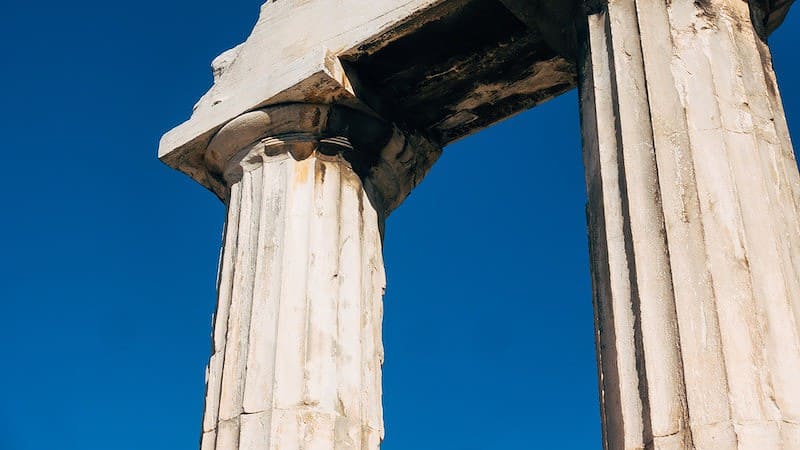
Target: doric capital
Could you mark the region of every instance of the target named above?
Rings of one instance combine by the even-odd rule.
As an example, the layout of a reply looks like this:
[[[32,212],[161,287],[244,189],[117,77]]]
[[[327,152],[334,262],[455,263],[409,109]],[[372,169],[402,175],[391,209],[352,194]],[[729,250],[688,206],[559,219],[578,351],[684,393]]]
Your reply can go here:
[[[349,163],[374,198],[382,213],[386,214],[396,207],[418,183],[439,155],[441,151],[424,139],[404,133],[395,126],[367,113],[339,105],[291,103],[261,109],[243,114],[223,126],[211,140],[204,154],[204,164],[219,196],[225,200],[230,185],[238,181],[242,172],[255,165],[260,164],[263,158],[286,154],[297,160],[303,160],[315,154],[324,157],[340,156]]]
[[[315,151],[326,154],[348,153],[348,160],[352,162],[354,167],[369,163],[361,160],[373,160],[392,138],[392,126],[371,115],[340,106],[294,103],[265,108],[243,114],[225,125],[212,139],[205,153],[205,161],[211,175],[228,177],[237,164],[247,153],[254,152],[273,156],[279,153],[289,153],[297,160],[305,159]],[[227,182],[236,181],[228,178]]]

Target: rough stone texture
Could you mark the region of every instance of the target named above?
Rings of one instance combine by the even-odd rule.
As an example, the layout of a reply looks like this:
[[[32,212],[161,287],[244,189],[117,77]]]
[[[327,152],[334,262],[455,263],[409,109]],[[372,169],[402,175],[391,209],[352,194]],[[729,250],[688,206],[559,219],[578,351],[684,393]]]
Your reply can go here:
[[[747,449],[800,448],[800,181],[765,39],[789,11],[788,0],[736,0],[272,0],[265,3],[250,38],[212,61],[214,85],[197,103],[191,118],[162,137],[158,157],[214,192],[228,206],[201,449],[377,449],[383,434],[380,399],[382,262],[381,239],[384,220],[425,176],[445,145],[571,89],[580,81],[597,338],[605,448]]]
[[[210,175],[204,162],[205,151],[212,137],[226,124],[243,114],[267,106],[290,103],[341,104],[356,109],[369,110],[354,94],[353,87],[337,55],[373,35],[380,32],[435,2],[431,0],[401,0],[374,2],[319,0],[281,0],[266,2],[261,9],[261,16],[247,41],[217,58],[212,65],[215,78],[214,84],[195,106],[191,119],[163,136],[159,150],[159,158],[167,164],[187,174],[223,199],[225,187]]]
[[[214,85],[196,104],[191,119],[167,133],[162,139],[158,155],[164,162],[185,173],[220,196],[223,189],[207,172],[202,159],[209,141],[222,126],[242,114],[267,106],[293,102],[339,104],[380,115],[407,133],[420,136],[438,148],[570,90],[576,85],[574,21],[582,2],[576,0],[269,0],[262,6],[259,20],[247,41],[221,55],[213,61]],[[793,0],[753,0],[759,2],[760,26],[767,33],[779,25]],[[605,3],[601,0],[584,0],[589,5]]]
[[[343,153],[362,180],[371,196],[374,205],[382,215],[386,216],[403,201],[410,192],[424,177],[441,153],[441,149],[432,145],[429,141],[417,135],[406,133],[374,116],[347,107],[317,104],[289,103],[252,111],[242,115],[227,124],[218,132],[205,150],[202,162],[208,180],[213,180],[220,198],[227,201],[230,196],[230,181],[223,177],[230,160],[239,157],[242,149],[268,134],[281,136],[282,142],[298,154],[310,152],[309,148],[319,144],[318,139],[334,139],[322,142],[323,146],[342,139],[348,147]]]
[[[575,69],[569,57],[570,35],[562,36],[562,26],[570,30],[574,14],[566,7],[573,4],[572,0],[563,2],[556,8],[544,1],[512,0],[461,0],[439,2],[431,8],[422,11],[386,33],[374,37],[340,56],[357,80],[358,92],[380,114],[394,121],[423,132],[436,142],[443,145],[481,129],[511,115],[541,103],[574,87],[576,79]]]
[[[757,30],[764,35],[768,35],[782,24],[794,0],[751,0],[750,2],[753,8],[754,24]]]
[[[232,122],[212,140],[206,160],[212,171],[219,173],[229,186],[228,213],[220,271],[218,307],[215,317],[212,354],[207,371],[207,388],[201,449],[377,449],[383,436],[381,401],[381,368],[383,353],[381,341],[382,297],[385,284],[381,251],[381,231],[385,215],[375,200],[386,191],[366,186],[359,175],[360,155],[353,144],[361,139],[369,142],[387,132],[380,122],[338,108],[310,105],[293,105],[252,112]],[[352,130],[361,128],[361,135],[347,136]],[[353,123],[360,119],[370,127]]]
[[[214,134],[228,122],[245,113],[268,106],[289,103],[339,104],[381,116],[399,127],[405,134],[419,136],[436,149],[574,88],[576,84],[574,22],[582,3],[577,0],[304,0],[267,1],[249,39],[213,60],[214,85],[196,104],[191,119],[164,135],[158,153],[162,161],[187,174],[222,197],[223,186],[210,177],[203,162],[204,152]],[[779,25],[792,2],[788,0],[759,0],[760,27],[767,32]],[[602,0],[594,0],[583,5],[603,4]]]
[[[410,135],[417,135],[437,148],[574,88],[577,77],[570,52],[574,42],[571,25],[576,2],[492,0],[280,0],[264,3],[259,20],[247,41],[221,55],[212,64],[215,83],[196,105],[191,119],[163,136],[158,154],[162,161],[187,174],[222,197],[224,188],[209,175],[202,159],[206,148],[217,131],[230,121],[243,114],[267,106],[296,102],[322,104],[334,103],[377,114]]]
[[[598,351],[605,448],[748,449],[800,448],[800,247],[800,180],[767,47],[752,22],[748,3],[737,0],[678,1],[618,0],[589,13],[583,31],[581,98],[589,204],[588,212],[598,337]]]

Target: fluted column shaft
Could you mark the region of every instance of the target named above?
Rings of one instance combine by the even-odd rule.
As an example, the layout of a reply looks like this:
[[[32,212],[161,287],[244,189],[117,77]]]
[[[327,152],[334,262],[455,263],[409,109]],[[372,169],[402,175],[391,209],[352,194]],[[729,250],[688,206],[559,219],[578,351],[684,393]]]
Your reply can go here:
[[[207,387],[201,446],[202,450],[280,450],[303,449],[336,450],[377,450],[383,437],[381,398],[381,368],[383,357],[381,334],[385,280],[382,256],[382,232],[385,215],[405,197],[436,158],[438,151],[417,137],[409,137],[373,116],[338,106],[288,104],[247,113],[223,127],[210,143],[204,157],[210,172],[228,186],[227,201],[228,210],[218,284],[218,306],[214,321],[213,348],[207,372]]]
[[[376,449],[382,436],[380,367],[382,363],[381,330],[384,278],[379,216],[372,206],[357,175],[340,155],[327,156],[315,153],[299,161],[287,153],[274,156],[258,155],[243,172],[241,180],[232,185],[219,286],[219,304],[214,327],[214,352],[210,361],[204,425],[203,448],[228,449]]]
[[[746,2],[739,0],[614,0],[589,4],[581,25],[581,102],[597,338],[605,448],[744,449],[800,448],[800,180],[767,46]]]

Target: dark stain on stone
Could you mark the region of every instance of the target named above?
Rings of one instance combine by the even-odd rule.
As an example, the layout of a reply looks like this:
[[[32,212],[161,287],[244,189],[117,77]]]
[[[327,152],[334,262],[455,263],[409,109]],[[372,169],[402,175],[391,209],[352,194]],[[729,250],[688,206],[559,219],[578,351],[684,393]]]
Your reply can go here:
[[[315,127],[319,126],[321,118],[321,112],[320,108],[316,108],[314,111],[314,115],[312,121],[312,126]]]
[[[316,162],[316,168],[317,184],[320,185],[324,184],[326,172],[326,163],[322,161],[318,160]]]
[[[584,14],[589,15],[597,14],[605,11],[607,7],[607,0],[584,0],[581,5],[583,10]]]
[[[419,130],[437,143],[443,145],[487,126],[507,116],[536,105],[542,98],[550,98],[553,87],[557,85],[560,92],[575,86],[575,67],[548,44],[541,31],[520,19],[520,12],[512,13],[500,0],[460,0],[432,8],[415,20],[422,24],[402,36],[395,34],[364,47],[364,52],[345,56],[344,60],[358,76],[359,80],[373,95],[371,105],[385,117],[405,128]],[[531,79],[541,63],[549,63],[559,57],[563,63],[558,67],[565,67],[566,74],[554,73],[551,78]],[[532,86],[529,92],[516,92],[521,85]],[[563,86],[564,79],[573,80],[570,86]],[[505,90],[515,86],[513,93]]]
[[[714,5],[711,0],[695,0],[694,3],[696,7],[700,10],[700,15],[710,20],[717,18],[717,13],[715,9]]]

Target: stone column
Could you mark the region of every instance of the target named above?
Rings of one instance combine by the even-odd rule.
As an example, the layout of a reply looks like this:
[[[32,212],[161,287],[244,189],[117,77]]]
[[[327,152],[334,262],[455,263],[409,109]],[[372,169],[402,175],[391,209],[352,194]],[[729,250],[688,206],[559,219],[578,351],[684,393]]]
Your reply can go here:
[[[383,436],[381,401],[381,365],[384,357],[381,340],[382,298],[385,282],[381,251],[383,220],[401,188],[387,173],[402,177],[407,173],[394,172],[382,157],[400,154],[409,144],[399,133],[373,117],[340,107],[294,104],[247,113],[226,125],[214,138],[205,154],[208,168],[229,186],[228,211],[218,286],[218,307],[215,317],[212,354],[207,373],[207,388],[201,449],[245,449],[377,449]]]
[[[581,21],[580,84],[593,281],[605,449],[800,449],[800,179],[764,34],[745,0],[612,0],[590,2]]]

